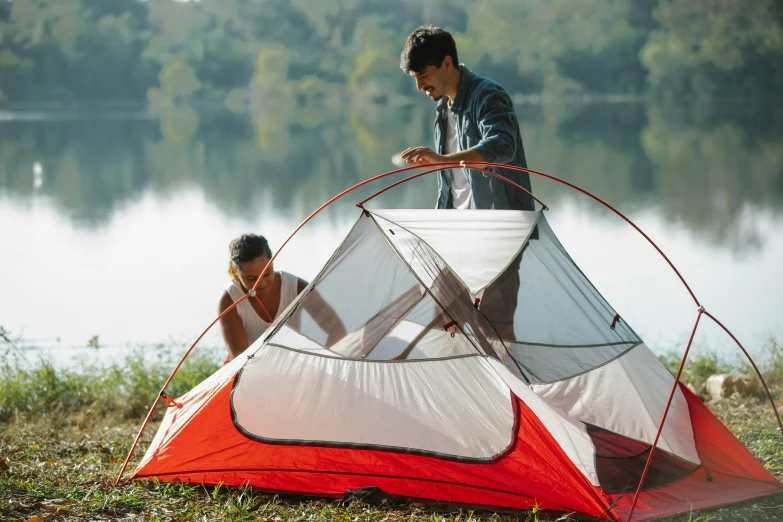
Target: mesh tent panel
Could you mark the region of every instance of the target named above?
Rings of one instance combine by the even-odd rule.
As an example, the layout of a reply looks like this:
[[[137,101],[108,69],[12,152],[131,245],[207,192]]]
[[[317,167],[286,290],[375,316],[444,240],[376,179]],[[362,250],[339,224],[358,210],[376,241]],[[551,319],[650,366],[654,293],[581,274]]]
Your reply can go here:
[[[266,341],[293,349],[315,351],[335,357],[385,359],[439,358],[475,354],[480,343],[484,349],[493,350],[482,336],[450,335],[443,327],[468,315],[478,316],[470,301],[470,295],[453,273],[427,244],[411,237],[412,247],[416,252],[413,262],[417,269],[412,270],[389,243],[372,217],[363,214],[323,271],[319,274]],[[383,341],[382,350],[372,353]]]
[[[405,228],[379,215],[363,213],[341,246],[267,341],[293,349],[317,351],[330,356],[379,360],[453,357],[478,352],[500,359],[518,376],[529,382],[551,382],[569,378],[607,363],[642,342],[622,319],[611,329],[615,311],[582,273],[564,249],[542,215],[538,221],[537,229],[515,260],[483,293],[479,312],[473,305],[473,297],[460,276],[452,270],[429,244]]]
[[[577,266],[560,243],[544,217],[539,218],[537,237],[528,241],[517,260],[484,292],[481,310],[500,332],[513,358],[529,372],[532,382],[550,382],[568,378],[607,363],[640,343],[642,339],[621,319],[611,328],[616,312],[595,288]]]

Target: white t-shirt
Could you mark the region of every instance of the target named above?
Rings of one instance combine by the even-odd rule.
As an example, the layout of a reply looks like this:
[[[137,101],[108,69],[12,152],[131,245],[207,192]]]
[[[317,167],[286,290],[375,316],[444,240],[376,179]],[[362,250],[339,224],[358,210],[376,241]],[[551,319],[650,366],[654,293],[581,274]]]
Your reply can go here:
[[[456,209],[472,209],[472,191],[468,176],[466,169],[450,169],[451,190],[453,201],[453,207]],[[456,117],[449,107],[446,112],[448,116],[448,122],[446,132],[445,154],[460,152],[458,141]]]

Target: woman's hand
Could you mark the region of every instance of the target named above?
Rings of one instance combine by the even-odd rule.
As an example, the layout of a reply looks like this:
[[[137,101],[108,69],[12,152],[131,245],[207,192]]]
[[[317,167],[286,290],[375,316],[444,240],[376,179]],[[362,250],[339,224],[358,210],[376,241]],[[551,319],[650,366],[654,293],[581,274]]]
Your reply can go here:
[[[347,332],[342,322],[339,322],[337,327],[333,327],[330,332],[325,343],[325,348],[329,349],[335,344],[347,336]]]

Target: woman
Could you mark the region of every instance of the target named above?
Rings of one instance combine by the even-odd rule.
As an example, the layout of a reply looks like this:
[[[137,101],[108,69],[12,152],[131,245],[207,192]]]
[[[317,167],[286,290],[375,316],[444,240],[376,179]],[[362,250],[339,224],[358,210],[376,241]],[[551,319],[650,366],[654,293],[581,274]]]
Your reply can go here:
[[[223,317],[220,322],[222,334],[229,352],[229,361],[241,353],[261,336],[273,321],[296,297],[306,287],[307,283],[295,276],[285,272],[275,272],[272,265],[262,277],[262,272],[271,258],[272,252],[265,237],[254,234],[244,234],[232,241],[229,246],[230,258],[228,273],[233,281],[225,290],[219,301],[219,310],[221,314],[235,302],[240,299],[261,279],[256,288],[256,296],[245,299]]]
[[[270,325],[296,298],[307,287],[307,282],[287,272],[275,272],[271,265],[265,274],[261,274],[273,255],[265,237],[254,234],[244,234],[231,241],[229,247],[230,255],[229,272],[232,282],[225,290],[220,299],[218,308],[220,314],[248,293],[260,278],[256,290],[256,296],[245,299],[221,318],[220,323],[222,334],[229,352],[226,363],[240,354],[256,341]],[[319,326],[329,333],[327,347],[345,336],[345,328],[335,313],[315,291],[308,296],[305,308]]]

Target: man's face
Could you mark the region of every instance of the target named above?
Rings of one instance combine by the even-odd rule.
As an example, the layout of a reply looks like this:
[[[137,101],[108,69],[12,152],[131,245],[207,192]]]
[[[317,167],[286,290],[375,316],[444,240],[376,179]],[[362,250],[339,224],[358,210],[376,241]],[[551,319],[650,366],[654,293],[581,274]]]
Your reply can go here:
[[[410,75],[416,80],[416,88],[425,92],[432,100],[437,101],[445,95],[446,81],[446,76],[451,64],[451,57],[447,56],[441,66],[436,66],[430,65],[419,72],[410,71]]]

